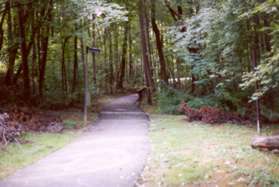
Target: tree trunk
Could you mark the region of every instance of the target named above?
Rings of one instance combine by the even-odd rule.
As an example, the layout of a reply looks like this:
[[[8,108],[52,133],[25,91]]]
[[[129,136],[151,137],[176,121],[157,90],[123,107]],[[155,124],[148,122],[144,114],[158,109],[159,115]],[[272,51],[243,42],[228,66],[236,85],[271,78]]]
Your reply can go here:
[[[256,137],[253,139],[251,144],[252,148],[256,148],[272,150],[277,149],[279,150],[279,135],[277,135],[275,136],[266,137],[260,136],[261,137]]]
[[[177,85],[179,89],[182,88],[181,79],[181,68],[182,70],[181,62],[179,58],[177,58],[176,61],[177,77],[177,81],[178,85]]]
[[[25,11],[20,3],[18,3],[18,15],[19,29],[20,43],[21,55],[23,74],[23,88],[24,96],[26,99],[30,97],[30,82],[29,71],[28,58],[28,54],[26,36],[26,18],[27,20],[26,9]]]
[[[154,71],[152,57],[152,48],[150,34],[150,20],[149,15],[150,17],[148,7],[149,7],[148,0],[147,0],[144,2],[148,4],[145,4],[145,10],[144,12],[146,28],[146,40],[148,51],[148,55],[147,53],[149,60],[149,62],[151,73],[152,82],[154,82],[153,77],[154,79]],[[156,86],[152,87],[152,88],[155,93],[156,89],[155,91],[155,87]]]
[[[96,89],[97,89],[97,73],[96,58],[96,54],[94,53],[92,53],[92,57],[93,73],[93,84]],[[92,25],[92,38],[93,42],[92,43],[93,47],[96,47],[96,26],[94,22]]]
[[[133,78],[133,45],[132,47],[133,43],[132,33],[131,30],[132,30],[130,27],[129,34],[129,63],[128,78],[130,82],[131,82]]]
[[[253,32],[253,38],[251,48],[251,58],[252,62],[251,62],[253,69],[253,71],[257,71],[256,70],[260,56],[260,55],[259,36],[257,28],[259,25],[259,17],[257,16],[255,16],[254,21],[255,22]],[[259,133],[261,132],[260,115],[260,100],[259,98],[255,100],[256,108],[256,116],[257,128],[257,132]],[[255,88],[257,92],[259,89],[259,83],[257,80],[256,83]]]
[[[123,45],[122,50],[122,57],[120,66],[119,77],[117,83],[117,89],[123,89],[123,84],[125,76],[126,67],[127,53],[128,38],[129,26],[130,28],[129,23],[128,21],[125,26],[124,33]]]
[[[160,64],[160,80],[166,82],[164,83],[168,84],[168,78],[166,69],[166,65],[163,48],[163,39],[162,39],[160,31],[156,22],[156,9],[155,0],[151,0],[151,19],[153,31],[155,35],[156,39],[156,44],[159,58]]]
[[[107,92],[108,94],[109,86],[109,77],[108,79],[109,75],[107,74],[109,74],[108,70],[109,68],[108,55],[107,44],[107,40],[108,30],[109,29],[105,28],[103,40],[103,48],[104,54],[103,52],[104,56],[103,54],[104,61],[103,59],[104,69],[105,78],[104,83],[106,83],[102,85],[104,86],[103,88],[106,94]]]
[[[37,59],[36,46],[35,42],[32,48],[32,71],[31,75],[32,85],[32,94],[35,95],[36,93],[36,84],[35,77],[37,73],[36,74],[37,70],[37,62],[36,64]]]
[[[48,47],[49,39],[48,34],[44,36],[41,36],[41,45],[39,47],[40,52],[39,65],[39,93],[40,97],[43,97],[44,93],[45,75],[47,61]],[[50,29],[47,29],[46,33],[50,32],[48,30]]]
[[[114,27],[114,47],[115,45],[114,54],[114,58],[115,72],[116,70],[115,75],[116,80],[119,76],[117,69],[118,69],[119,61],[119,29],[117,25],[114,25],[115,29]]]
[[[73,94],[76,90],[77,83],[78,73],[78,39],[76,36],[74,39],[74,58],[73,73],[73,77],[72,88],[72,92]]]
[[[38,37],[38,42],[39,60],[39,94],[42,99],[44,94],[45,79],[45,75],[47,60],[48,53],[49,39],[50,31],[51,29],[49,24],[44,24],[46,25],[45,26],[41,28],[42,32],[40,37]],[[50,3],[50,7],[48,10],[47,14],[47,18],[46,18],[48,22],[49,23],[52,21],[52,17],[53,1],[51,0],[48,2]]]
[[[83,64],[83,72],[84,90],[84,124],[86,127],[87,123],[88,113],[89,97],[89,93],[88,76],[88,72],[87,55],[87,51],[84,44],[84,40],[82,37],[80,42],[81,54],[81,60]]]
[[[152,105],[153,101],[152,100],[152,93],[154,84],[152,82],[151,70],[150,65],[148,53],[150,52],[148,50],[147,35],[146,21],[145,16],[145,7],[146,1],[144,0],[139,0],[139,9],[140,27],[141,46],[142,50],[142,57],[144,69],[145,77],[145,82],[147,87],[148,97],[148,103]]]
[[[114,82],[114,75],[113,60],[114,60],[113,57],[113,44],[111,32],[108,32],[109,42],[109,73],[110,71],[109,76],[110,88],[110,92],[112,95],[114,91],[113,90],[114,86],[113,88]]]
[[[7,21],[8,39],[8,66],[5,78],[5,84],[9,86],[10,84],[11,86],[13,78],[14,72],[14,68],[16,57],[18,50],[19,47],[18,42],[17,43],[14,39],[14,31],[16,31],[17,30],[16,25],[13,32],[13,27],[11,11],[10,5],[11,1],[9,4],[8,11]]]
[[[69,38],[67,38],[63,40],[61,48],[61,74],[62,85],[62,89],[64,93],[67,93],[68,89],[67,80],[67,74],[65,60],[65,52],[66,46],[68,39]]]
[[[4,10],[3,11],[3,12],[0,23],[0,50],[1,50],[3,46],[4,36],[4,31],[3,27],[5,19],[7,13],[10,12],[10,2],[8,1],[6,1]]]
[[[194,96],[196,88],[196,83],[195,85],[196,78],[193,72],[191,74],[191,94],[193,94]],[[193,67],[194,68],[192,64],[191,70],[193,71]]]

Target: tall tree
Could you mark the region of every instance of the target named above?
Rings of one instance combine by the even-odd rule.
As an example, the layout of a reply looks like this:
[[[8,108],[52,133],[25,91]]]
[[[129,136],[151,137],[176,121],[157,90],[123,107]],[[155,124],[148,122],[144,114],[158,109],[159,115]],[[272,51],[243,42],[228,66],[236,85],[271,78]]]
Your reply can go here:
[[[49,0],[47,3],[47,10],[45,14],[44,11],[39,12],[41,13],[38,15],[46,18],[45,24],[41,27],[39,34],[38,39],[39,59],[39,93],[42,98],[44,94],[45,79],[47,60],[48,55],[50,31],[51,29],[52,14],[53,6],[53,0]],[[43,9],[44,8],[46,7],[42,5]]]
[[[152,28],[156,38],[156,44],[159,58],[160,64],[160,80],[166,82],[164,83],[168,83],[168,77],[166,67],[166,63],[163,49],[164,43],[163,38],[160,31],[156,21],[156,0],[151,0],[151,18]]]
[[[130,28],[129,22],[126,22],[124,28],[124,34],[122,50],[122,57],[119,71],[119,75],[117,83],[117,89],[123,89],[123,84],[125,76],[126,69],[127,53],[128,49],[127,51],[128,43],[128,36]]]
[[[7,9],[8,13],[7,20],[7,26],[8,44],[8,66],[5,78],[5,81],[6,85],[11,85],[12,83],[14,73],[14,69],[16,57],[18,51],[19,45],[18,41],[15,39],[15,35],[17,35],[17,33],[14,33],[18,30],[17,28],[17,24],[13,24],[13,18],[15,23],[16,21],[16,16],[13,17],[12,14],[12,10],[11,8],[12,4],[12,0],[9,0],[7,5],[8,5]]]
[[[154,83],[152,78],[151,69],[149,58],[149,53],[147,39],[147,30],[146,25],[147,27],[146,21],[147,23],[146,16],[146,9],[145,4],[146,6],[146,0],[139,0],[139,15],[140,33],[141,41],[142,55],[143,67],[144,65],[145,82],[147,87],[148,97],[148,103],[151,104],[153,103],[152,96],[152,92],[154,89]]]

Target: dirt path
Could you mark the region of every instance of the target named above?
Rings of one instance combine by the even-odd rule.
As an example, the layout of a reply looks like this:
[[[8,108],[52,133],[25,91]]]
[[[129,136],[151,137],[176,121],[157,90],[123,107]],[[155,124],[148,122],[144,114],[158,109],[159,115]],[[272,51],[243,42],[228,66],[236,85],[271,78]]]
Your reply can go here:
[[[147,134],[149,121],[147,115],[140,110],[136,104],[138,97],[137,95],[129,95],[115,100],[105,106],[100,114],[99,120],[91,129],[75,142],[41,160],[34,164],[19,171],[14,175],[8,178],[4,181],[0,182],[0,187],[130,187],[134,186],[136,180],[143,169],[147,155],[149,151],[149,144]]]

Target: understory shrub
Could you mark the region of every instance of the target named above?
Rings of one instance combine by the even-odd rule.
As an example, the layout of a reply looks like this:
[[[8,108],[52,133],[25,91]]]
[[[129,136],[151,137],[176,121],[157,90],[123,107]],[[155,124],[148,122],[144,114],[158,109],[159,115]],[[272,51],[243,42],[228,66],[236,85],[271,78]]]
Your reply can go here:
[[[201,121],[205,123],[214,124],[227,123],[225,122],[236,123],[242,123],[244,122],[243,119],[236,114],[232,113],[225,112],[219,109],[218,108],[205,106],[200,108],[200,109],[191,108],[186,102],[182,102],[180,106],[180,110],[184,112],[190,122],[193,121]]]
[[[189,96],[183,92],[177,90],[166,85],[167,84],[162,83],[160,87],[160,91],[158,93],[157,98],[159,110],[160,113],[169,114],[181,114],[182,112],[178,110],[178,109],[180,105],[181,101],[188,100],[189,100]]]
[[[217,107],[219,103],[218,104],[218,100],[216,100],[214,96],[208,95],[210,96],[198,97],[192,98],[192,99],[187,102],[187,103],[189,107],[199,109],[199,108],[208,106],[209,107]]]

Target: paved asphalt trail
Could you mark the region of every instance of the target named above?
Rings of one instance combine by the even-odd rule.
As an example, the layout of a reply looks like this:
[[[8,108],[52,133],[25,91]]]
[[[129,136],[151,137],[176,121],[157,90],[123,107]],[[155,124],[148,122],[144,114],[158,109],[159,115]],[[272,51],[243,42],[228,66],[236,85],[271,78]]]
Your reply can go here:
[[[0,181],[0,187],[133,187],[138,177],[142,171],[149,151],[148,130],[149,121],[148,116],[137,107],[136,102],[139,96],[135,94],[116,99],[110,103],[104,106],[97,123],[92,126],[89,131],[85,133],[78,139],[69,145],[32,165],[20,170],[10,177],[3,181]]]

